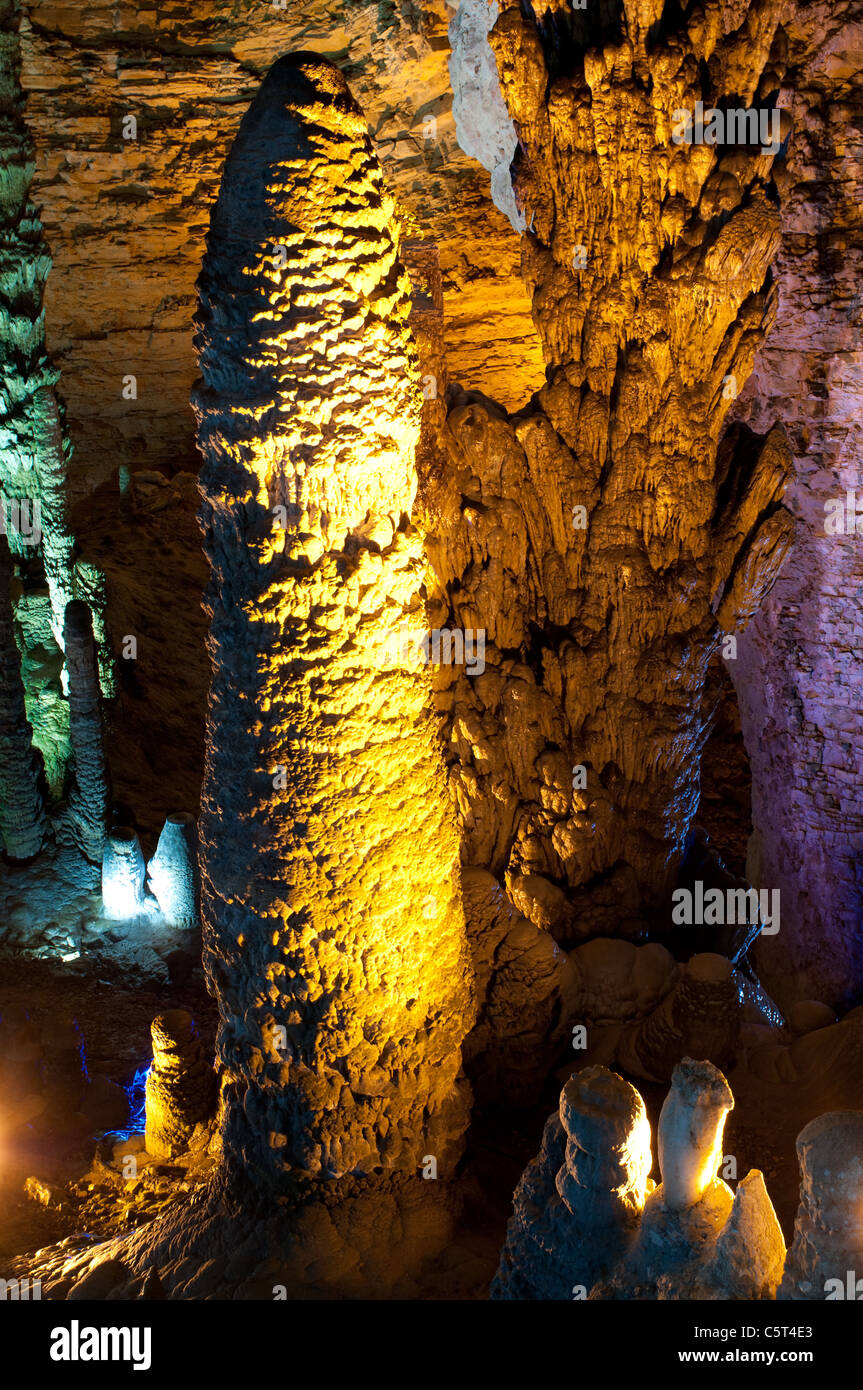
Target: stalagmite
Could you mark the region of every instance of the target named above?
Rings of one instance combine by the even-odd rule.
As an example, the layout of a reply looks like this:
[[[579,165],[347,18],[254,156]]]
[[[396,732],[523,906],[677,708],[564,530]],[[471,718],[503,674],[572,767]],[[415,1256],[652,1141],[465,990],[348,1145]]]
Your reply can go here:
[[[147,866],[148,884],[169,924],[192,928],[199,923],[199,908],[200,886],[199,882],[197,825],[195,817],[186,813],[173,813],[167,818],[159,839],[156,853]]]
[[[91,865],[101,865],[109,809],[107,776],[96,656],[90,610],[84,601],[74,600],[66,608],[64,632],[69,685],[70,733],[73,755],[73,785],[66,814],[58,835],[62,842],[75,845]]]
[[[337,69],[315,54],[296,54],[276,62],[247,113],[226,164],[199,285],[197,339],[202,378],[194,397],[201,454],[202,524],[212,575],[207,597],[213,667],[200,827],[205,960],[223,1015],[217,1050],[226,1074],[225,1168],[272,1189],[293,1169],[328,1177],[398,1168],[415,1173],[429,1155],[446,1175],[466,1124],[468,1099],[460,1074],[460,1045],[473,1017],[470,977],[457,873],[458,849],[431,712],[429,670],[405,659],[405,632],[426,629],[421,593],[426,577],[422,538],[408,523],[416,487],[414,455],[419,423],[418,373],[407,327],[410,296],[391,227],[392,210],[361,114]]]
[[[144,900],[145,866],[138,834],[131,827],[114,827],[105,840],[102,858],[102,895],[104,916],[118,920],[131,917],[141,910]]]
[[[0,843],[11,860],[24,860],[36,855],[42,847],[47,827],[40,777],[40,765],[32,744],[32,732],[27,716],[11,607],[10,587],[12,575],[11,557],[5,538],[0,535]]]
[[[658,1146],[662,1182],[646,1200],[637,1239],[609,1281],[595,1291],[595,1297],[659,1299],[774,1298],[786,1252],[781,1231],[760,1173],[754,1170],[738,1185],[736,1195],[717,1174],[722,1161],[724,1124],[735,1101],[724,1075],[710,1063],[686,1058],[675,1069],[658,1124]]]
[[[216,1080],[212,1067],[206,1060],[193,1018],[185,1010],[171,1010],[155,1019],[152,1024],[153,1060],[146,1082],[145,1101],[145,1139],[147,1151],[155,1157],[172,1158],[187,1149],[195,1127],[209,1118],[215,1106]]]
[[[797,1140],[801,1187],[793,1238],[778,1295],[781,1300],[859,1300],[863,1294],[863,1111],[835,1111],[820,1115],[803,1129]]]
[[[634,1236],[639,1215],[650,1187],[650,1129],[642,1097],[630,1084],[604,1067],[591,1067],[572,1077],[561,1093],[559,1114],[548,1118],[539,1157],[526,1169],[514,1197],[514,1208],[491,1297],[499,1299],[559,1299],[584,1298],[597,1281],[610,1271]]]
[[[662,1108],[658,1129],[659,1158],[662,1177],[662,1200],[668,1211],[682,1211],[698,1202],[715,1179],[722,1156],[722,1139],[726,1117],[734,1104],[733,1096],[723,1075],[709,1063],[697,1063],[688,1058],[675,1068],[671,1088]]]

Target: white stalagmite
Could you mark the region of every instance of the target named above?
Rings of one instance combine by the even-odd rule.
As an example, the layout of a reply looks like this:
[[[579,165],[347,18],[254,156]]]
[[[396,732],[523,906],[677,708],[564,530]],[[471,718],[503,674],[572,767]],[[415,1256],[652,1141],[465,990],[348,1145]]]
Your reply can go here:
[[[687,1058],[674,1069],[671,1088],[662,1107],[658,1128],[658,1143],[663,1203],[668,1211],[683,1211],[698,1202],[716,1178],[722,1156],[722,1141],[726,1117],[734,1105],[733,1095],[723,1075],[710,1062],[695,1062]]]
[[[248,111],[228,158],[199,283],[197,341],[202,377],[194,396],[201,453],[202,527],[213,576],[208,591],[212,673],[200,831],[205,959],[223,1015],[217,1048],[225,1071],[225,1169],[275,1187],[291,1169],[331,1177],[397,1168],[416,1173],[429,1155],[444,1176],[467,1122],[468,1092],[460,1077],[462,1040],[472,1020],[471,977],[457,874],[458,848],[431,706],[429,669],[392,661],[393,637],[405,623],[422,622],[426,569],[421,536],[410,525],[420,413],[417,360],[408,329],[409,283],[398,261],[392,206],[361,115],[339,71],[318,55],[305,53],[277,61]]]
[[[148,885],[168,922],[173,925],[191,928],[199,924],[199,904],[200,888],[198,866],[198,843],[196,819],[191,814],[177,812],[168,816],[160,836],[156,853],[147,865]]]
[[[138,834],[131,827],[115,827],[105,840],[102,862],[102,896],[104,913],[107,917],[117,920],[133,917],[142,911],[144,900],[145,865]]]

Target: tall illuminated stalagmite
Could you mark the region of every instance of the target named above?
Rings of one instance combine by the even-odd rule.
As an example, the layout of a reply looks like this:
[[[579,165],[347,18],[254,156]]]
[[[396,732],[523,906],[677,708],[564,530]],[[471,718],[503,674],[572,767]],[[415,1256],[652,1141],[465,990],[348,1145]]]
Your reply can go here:
[[[201,824],[204,952],[222,1015],[218,1051],[226,1072],[225,1164],[274,1187],[289,1168],[329,1177],[398,1167],[413,1172],[427,1155],[437,1158],[442,1174],[467,1121],[467,1096],[459,1078],[461,1041],[471,1021],[471,987],[456,869],[457,844],[431,717],[428,671],[399,655],[404,629],[425,627],[420,592],[426,576],[421,537],[408,523],[416,486],[414,456],[419,427],[418,373],[407,323],[410,287],[397,259],[392,207],[361,114],[338,71],[316,54],[294,54],[275,63],[246,115],[226,164],[199,285],[198,346],[202,376],[194,397],[201,454],[202,523],[212,574],[208,592],[212,678]]]

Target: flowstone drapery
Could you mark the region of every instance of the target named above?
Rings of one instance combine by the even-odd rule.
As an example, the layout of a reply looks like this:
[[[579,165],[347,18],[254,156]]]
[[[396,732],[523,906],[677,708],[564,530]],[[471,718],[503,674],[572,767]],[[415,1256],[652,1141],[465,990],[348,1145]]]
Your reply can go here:
[[[416,487],[414,453],[419,431],[418,371],[407,325],[410,286],[397,258],[392,209],[361,113],[338,70],[316,54],[296,54],[276,62],[247,113],[226,164],[199,285],[197,339],[202,378],[194,396],[201,454],[202,527],[213,576],[207,593],[212,671],[200,830],[205,961],[223,1015],[217,1050],[225,1071],[225,1171],[241,1171],[261,1185],[277,1186],[291,1170],[331,1177],[395,1168],[415,1172],[429,1156],[446,1172],[467,1121],[467,1088],[460,1080],[460,1045],[472,1019],[470,975],[457,873],[458,848],[431,711],[430,673],[409,655],[409,633],[425,631],[423,537],[408,523]]]
[[[438,625],[486,630],[486,671],[474,680],[453,667],[441,675],[451,749],[451,774],[465,830],[467,861],[501,875],[518,910],[565,942],[598,932],[627,934],[668,920],[669,894],[698,801],[700,752],[710,723],[704,696],[706,668],[723,635],[742,629],[772,584],[791,542],[792,520],[779,504],[789,471],[789,451],[780,427],[760,437],[739,428],[722,438],[726,414],[775,315],[770,266],[778,245],[779,216],[770,172],[778,150],[674,143],[675,112],[733,101],[748,108],[774,107],[781,66],[777,5],[751,6],[748,23],[737,11],[732,33],[724,9],[698,11],[656,35],[661,6],[632,4],[601,35],[599,11],[550,2],[531,9],[505,3],[490,34],[505,104],[520,141],[512,168],[516,201],[526,221],[521,260],[548,365],[546,386],[514,417],[478,396],[453,394],[448,425],[450,472],[429,495]]]

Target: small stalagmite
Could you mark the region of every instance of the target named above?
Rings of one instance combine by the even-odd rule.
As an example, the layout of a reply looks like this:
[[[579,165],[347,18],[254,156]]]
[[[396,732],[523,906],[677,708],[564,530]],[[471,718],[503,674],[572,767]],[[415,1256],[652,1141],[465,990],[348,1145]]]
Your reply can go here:
[[[91,865],[101,865],[108,820],[109,802],[106,762],[103,744],[103,732],[97,659],[90,608],[83,600],[75,600],[66,605],[64,636],[69,684],[70,735],[73,757],[74,779],[61,837],[65,842],[71,841]]]
[[[147,1152],[156,1157],[169,1158],[185,1151],[196,1126],[211,1117],[215,1105],[216,1081],[212,1066],[206,1061],[193,1017],[185,1010],[171,1010],[157,1017],[151,1026],[153,1057],[145,1088],[145,1140]]]
[[[198,866],[198,843],[196,818],[190,814],[177,812],[169,815],[162,830],[155,855],[147,865],[148,887],[156,899],[167,921],[174,926],[191,928],[199,924],[200,884]]]
[[[35,856],[42,847],[47,827],[41,784],[39,760],[32,743],[32,731],[27,718],[19,655],[15,638],[10,596],[12,569],[11,557],[5,537],[0,534],[0,846],[12,860],[25,860]]]
[[[144,899],[145,865],[138,835],[131,827],[114,827],[106,838],[102,860],[102,891],[103,909],[105,916],[117,920],[132,917],[142,910]]]
[[[635,1235],[639,1215],[652,1184],[648,1176],[651,1167],[650,1128],[642,1098],[627,1081],[603,1067],[589,1067],[571,1078],[561,1092],[559,1114],[548,1119],[539,1156],[528,1166],[515,1193],[513,1215],[508,1224],[506,1242],[491,1292],[492,1299],[568,1299],[586,1296],[595,1283],[613,1267]]]
[[[793,1238],[778,1296],[782,1300],[859,1300],[863,1295],[863,1111],[832,1111],[818,1117],[805,1126],[797,1140],[801,1187]]]
[[[331,1178],[397,1169],[416,1174],[429,1157],[446,1176],[467,1123],[469,1090],[461,1078],[461,1044],[473,1018],[471,975],[458,877],[458,846],[432,710],[430,672],[409,656],[411,637],[427,629],[422,594],[427,574],[421,534],[409,522],[417,485],[415,453],[420,423],[419,371],[408,325],[411,286],[399,262],[393,210],[362,114],[339,71],[316,53],[297,53],[276,62],[246,114],[226,163],[198,287],[197,344],[202,377],[193,396],[201,454],[202,528],[212,574],[207,594],[212,670],[200,831],[205,962],[221,1010],[218,1056],[225,1071],[225,1168],[276,1190],[292,1169]]]

